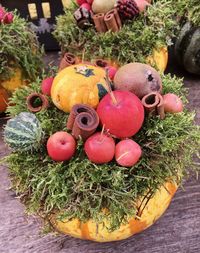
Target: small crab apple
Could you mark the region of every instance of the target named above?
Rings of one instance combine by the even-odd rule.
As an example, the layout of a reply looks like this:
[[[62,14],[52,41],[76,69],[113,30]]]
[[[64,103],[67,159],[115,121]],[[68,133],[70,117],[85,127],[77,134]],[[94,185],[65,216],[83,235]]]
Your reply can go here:
[[[135,165],[141,157],[142,153],[141,147],[134,141],[130,139],[126,139],[121,141],[116,145],[115,156],[116,162],[120,165],[126,167],[131,167]]]
[[[176,95],[172,93],[168,93],[163,96],[164,104],[164,108],[165,112],[174,113],[178,113],[183,111],[183,104],[181,99]]]
[[[113,80],[117,71],[117,68],[112,66],[108,66],[104,69],[108,71],[108,75],[111,80]]]
[[[48,154],[52,159],[52,160],[60,162],[70,160],[75,153],[76,149],[76,142],[74,138],[68,133],[64,131],[59,131],[50,136],[47,142],[47,148]]]
[[[110,162],[113,158],[115,153],[115,143],[113,138],[106,135],[106,134],[99,132],[96,133],[88,138],[85,143],[84,148],[84,149],[89,160],[97,164],[101,164]]]
[[[49,77],[47,78],[42,81],[41,88],[43,94],[46,95],[50,96],[51,94],[51,89],[54,78],[55,77]]]

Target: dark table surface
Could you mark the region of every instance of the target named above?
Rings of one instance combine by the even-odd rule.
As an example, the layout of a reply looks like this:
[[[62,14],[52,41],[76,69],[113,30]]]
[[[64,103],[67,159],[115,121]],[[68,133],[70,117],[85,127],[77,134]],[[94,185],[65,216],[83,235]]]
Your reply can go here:
[[[8,169],[4,166],[0,166],[0,253],[66,253],[130,253],[134,252],[145,253],[200,253],[200,181],[195,176],[191,176],[184,184],[184,189],[179,189],[166,213],[151,227],[144,232],[134,236],[126,240],[112,243],[99,243],[84,241],[66,236],[53,234],[43,235],[41,232],[42,221],[36,217],[26,215],[24,206],[19,201],[16,197],[15,193],[9,190],[10,184],[8,173]],[[196,111],[196,123],[200,125],[200,77],[190,76],[184,73],[185,78],[184,82],[185,86],[189,88],[189,96],[190,108]],[[0,138],[0,157],[4,157],[8,152],[3,143],[2,138]],[[175,70],[172,64],[169,71],[175,72],[180,75],[179,71]],[[55,54],[47,57],[47,61],[55,59]],[[0,119],[0,130],[5,121]]]

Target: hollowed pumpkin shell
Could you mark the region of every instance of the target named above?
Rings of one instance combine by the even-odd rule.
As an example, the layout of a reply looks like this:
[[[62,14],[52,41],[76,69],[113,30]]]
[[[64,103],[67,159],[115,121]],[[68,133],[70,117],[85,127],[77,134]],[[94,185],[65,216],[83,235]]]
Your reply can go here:
[[[110,233],[105,226],[109,224],[105,219],[104,224],[97,224],[94,220],[90,220],[86,223],[82,223],[79,219],[65,220],[61,221],[57,219],[57,215],[55,214],[50,216],[50,221],[55,229],[60,232],[77,238],[90,240],[100,242],[105,242],[121,240],[125,239],[144,230],[152,225],[165,211],[169,205],[177,189],[177,185],[168,181],[164,186],[162,186],[148,202],[144,201],[146,204],[139,208],[143,210],[140,218],[130,217],[128,224],[121,224],[120,228]],[[138,201],[138,206],[141,206],[141,201],[142,200]]]
[[[78,64],[67,67],[58,73],[58,74],[54,79],[51,90],[51,94],[52,100],[56,107],[65,112],[70,112],[72,107],[76,104],[81,104],[81,103],[89,105],[94,108],[96,108],[99,102],[100,97],[102,97],[107,91],[107,85],[105,79],[106,72],[103,68],[97,67],[91,65],[83,64]]]

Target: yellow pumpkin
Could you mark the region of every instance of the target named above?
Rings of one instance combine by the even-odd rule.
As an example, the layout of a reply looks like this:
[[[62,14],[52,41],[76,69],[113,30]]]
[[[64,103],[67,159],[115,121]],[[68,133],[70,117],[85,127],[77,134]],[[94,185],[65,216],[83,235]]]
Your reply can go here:
[[[50,216],[50,221],[55,229],[60,232],[77,238],[90,240],[100,242],[105,242],[121,240],[125,239],[137,233],[141,232],[153,224],[165,211],[169,205],[177,189],[177,185],[168,181],[164,186],[160,187],[160,188],[155,194],[147,203],[144,201],[141,207],[141,200],[138,201],[138,206],[140,206],[140,210],[143,210],[139,218],[131,217],[127,224],[121,224],[120,228],[110,233],[107,229],[108,221],[105,220],[102,224],[97,224],[94,220],[90,220],[86,223],[82,223],[79,219],[65,220],[58,220],[56,214]]]
[[[70,112],[73,105],[81,103],[89,105],[94,108],[96,108],[99,102],[99,98],[101,97],[101,93],[107,92],[107,86],[105,78],[106,73],[104,69],[99,67],[96,67],[92,65],[82,64],[78,64],[67,67],[58,73],[58,74],[54,79],[51,90],[51,96],[52,100],[56,107],[65,112]]]
[[[167,47],[162,46],[164,47],[158,48],[153,50],[153,52],[151,56],[147,57],[146,63],[151,65],[152,66],[157,68],[160,72],[164,72],[167,66],[168,60],[168,52]]]
[[[23,78],[22,71],[20,68],[15,68],[13,69],[13,73],[14,73],[10,79],[6,80],[0,81],[2,87],[6,89],[9,92],[14,92],[16,88],[22,87],[22,86],[26,84],[26,82]]]

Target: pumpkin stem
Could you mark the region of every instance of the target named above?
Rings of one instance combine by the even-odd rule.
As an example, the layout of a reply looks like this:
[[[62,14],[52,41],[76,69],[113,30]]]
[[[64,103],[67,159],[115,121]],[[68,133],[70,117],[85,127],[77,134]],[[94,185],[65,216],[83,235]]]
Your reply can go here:
[[[112,92],[111,84],[112,86],[110,79],[109,78],[108,69],[106,69],[106,78],[105,78],[107,86],[108,86],[108,93],[110,94],[113,104],[116,105],[118,104],[118,102],[115,96],[114,95],[113,90]]]

